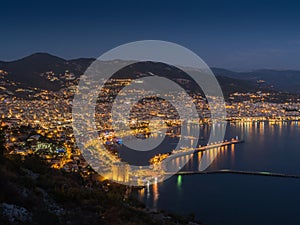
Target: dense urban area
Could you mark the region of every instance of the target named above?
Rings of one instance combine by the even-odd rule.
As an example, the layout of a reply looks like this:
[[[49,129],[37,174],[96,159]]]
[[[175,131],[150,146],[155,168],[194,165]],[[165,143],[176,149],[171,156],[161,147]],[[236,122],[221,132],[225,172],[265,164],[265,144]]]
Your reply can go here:
[[[126,224],[122,218],[127,218],[136,213],[140,215],[127,224],[179,224],[184,223],[195,224],[192,216],[182,218],[164,213],[147,211],[140,203],[132,198],[132,188],[127,188],[114,183],[108,180],[123,181],[128,181],[129,170],[118,156],[116,149],[122,145],[122,138],[132,134],[143,139],[158,132],[164,128],[169,129],[180,126],[181,122],[177,110],[167,101],[153,97],[141,101],[135,104],[130,114],[130,121],[126,124],[131,128],[129,133],[124,133],[118,137],[114,132],[111,119],[111,106],[114,99],[123,87],[135,81],[130,78],[114,78],[108,81],[98,98],[95,117],[96,117],[99,139],[108,150],[106,162],[111,164],[111,174],[107,176],[99,176],[83,157],[76,143],[72,118],[73,99],[76,92],[79,78],[69,71],[59,75],[52,71],[41,73],[40,76],[50,82],[61,82],[65,84],[58,90],[26,87],[17,82],[7,81],[8,72],[0,70],[1,79],[0,88],[0,110],[3,153],[1,166],[4,188],[10,193],[16,196],[10,203],[6,202],[7,195],[2,195],[2,215],[1,220],[15,224],[53,224],[55,220],[59,224],[97,224],[97,220],[110,224]],[[257,91],[242,92],[234,91],[225,96],[226,101],[225,106],[227,116],[221,119],[233,123],[253,123],[263,121],[271,121],[275,123],[292,120],[297,122],[300,118],[300,103],[297,96],[281,98],[281,94],[277,92],[257,90]],[[186,122],[207,126],[211,125],[210,113],[211,107],[222,108],[216,105],[210,106],[203,95],[199,93],[189,92],[194,101],[180,106],[184,110],[191,109],[191,104],[195,104],[200,119]],[[157,171],[161,171],[160,162],[169,155],[155,155],[149,162]],[[135,183],[139,185],[146,185],[149,177],[155,177],[151,172]],[[153,117],[163,120],[164,124],[158,123],[150,128],[149,120]],[[40,212],[30,201],[35,198],[42,200]],[[74,212],[68,211],[67,206],[72,206],[74,197],[79,205]],[[122,93],[125,97],[120,107],[127,104],[126,93]],[[181,79],[177,82],[185,84],[191,81]],[[10,170],[22,177],[20,182]],[[78,212],[83,213],[88,210],[86,216],[78,216]],[[185,102],[178,96],[173,98],[180,102]],[[102,205],[110,204],[110,211]],[[119,217],[112,217],[118,211]],[[169,131],[168,135],[177,135]],[[98,219],[90,222],[94,216]],[[151,93],[142,93],[136,94],[146,95]],[[86,115],[81,115],[83,121]],[[132,92],[127,95],[132,96]]]

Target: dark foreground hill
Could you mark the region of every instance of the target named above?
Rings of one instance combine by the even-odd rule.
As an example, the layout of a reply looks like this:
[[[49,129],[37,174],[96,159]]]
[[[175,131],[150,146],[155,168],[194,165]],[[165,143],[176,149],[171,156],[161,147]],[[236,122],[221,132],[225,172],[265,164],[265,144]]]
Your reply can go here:
[[[144,208],[143,204],[134,199],[128,192],[127,187],[105,181],[101,181],[100,177],[96,175],[85,178],[81,177],[79,173],[67,173],[61,170],[53,169],[48,166],[44,161],[36,156],[28,156],[23,159],[16,155],[9,155],[5,158],[0,158],[0,224],[5,225],[116,225],[157,225],[188,224],[191,219],[190,217],[181,217],[165,213],[151,213]]]

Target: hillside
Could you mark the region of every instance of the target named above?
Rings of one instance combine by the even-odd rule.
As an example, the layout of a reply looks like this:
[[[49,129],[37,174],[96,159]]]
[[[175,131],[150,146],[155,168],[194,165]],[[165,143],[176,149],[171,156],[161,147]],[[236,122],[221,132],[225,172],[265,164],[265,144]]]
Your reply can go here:
[[[107,181],[103,181],[98,175],[94,174],[86,178],[81,177],[79,173],[68,173],[61,170],[52,169],[41,159],[34,155],[28,156],[23,160],[17,155],[10,155],[1,159],[0,170],[0,224],[7,225],[65,225],[69,224],[76,225],[98,225],[102,224],[111,225],[158,225],[187,224],[193,219],[190,217],[182,217],[170,214],[159,212],[152,212],[148,211],[144,208],[142,203],[138,202],[128,191],[129,189],[124,186]]]
[[[0,62],[0,93],[21,97],[25,97],[20,92],[16,92],[19,88],[26,89],[33,95],[42,90],[58,91],[70,86],[77,84],[79,76],[83,74],[88,67],[95,59],[91,58],[83,58],[67,60],[45,53],[37,53],[18,60],[9,62]],[[249,72],[236,72],[219,68],[211,68],[218,80],[225,96],[227,99],[233,92],[243,92],[243,93],[260,91],[265,92],[286,92],[300,94],[299,84],[300,86],[300,71],[288,71],[260,70]],[[137,78],[143,76],[149,76],[151,71],[152,74],[162,75],[179,83],[185,83],[182,85],[186,90],[199,91],[194,82],[182,71],[173,66],[169,66],[162,63],[145,62],[135,64],[124,68],[115,75],[115,77],[126,78]],[[118,61],[108,61],[102,63],[115,63]]]
[[[248,72],[235,72],[223,69],[217,68],[212,68],[212,70],[216,76],[226,76],[235,79],[242,79],[249,82],[255,82],[259,81],[261,85],[263,85],[277,91],[295,93],[300,94],[300,71],[296,70],[274,70],[266,69],[256,70]]]
[[[8,81],[12,81],[18,83],[22,87],[26,88],[30,87],[37,88],[53,90],[58,91],[63,85],[62,81],[66,81],[60,77],[67,72],[72,73],[78,76],[82,74],[94,59],[85,59],[67,60],[45,53],[37,53],[15,61],[7,62],[0,62],[0,69],[8,73],[4,76]],[[56,76],[60,80],[51,80],[46,78],[48,77],[44,74],[48,72]]]
[[[86,58],[67,60],[45,53],[37,53],[16,61],[6,62],[0,62],[0,69],[2,73],[0,72],[2,83],[6,83],[6,88],[9,90],[14,90],[15,88],[10,85],[14,82],[16,87],[29,88],[36,88],[57,91],[64,87],[69,80],[68,76],[71,74],[76,78],[83,74],[88,67],[95,59],[90,58]],[[123,69],[123,74],[119,73],[119,76],[124,77],[132,77],[133,73],[141,72],[146,73],[150,71],[156,74],[164,74],[165,77],[172,79],[178,79],[185,78],[190,79],[183,72],[174,67],[170,67],[160,63],[146,63],[128,67],[126,73]],[[256,90],[256,82],[248,80],[246,85],[245,81],[235,78],[228,78],[233,72],[229,71],[225,74],[215,70],[216,75],[220,77],[219,81],[222,88],[227,91],[230,90],[232,92],[240,90],[249,91]],[[227,87],[228,83],[234,83],[229,90]],[[194,87],[187,86],[186,88],[190,89]]]

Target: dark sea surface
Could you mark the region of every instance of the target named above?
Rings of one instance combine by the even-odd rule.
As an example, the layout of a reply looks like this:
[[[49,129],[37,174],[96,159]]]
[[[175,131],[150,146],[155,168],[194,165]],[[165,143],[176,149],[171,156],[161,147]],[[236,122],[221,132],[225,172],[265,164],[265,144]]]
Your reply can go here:
[[[140,191],[139,198],[150,208],[167,210],[181,214],[195,213],[196,218],[209,225],[300,225],[300,179],[265,176],[234,174],[199,174],[197,175],[176,175],[163,182]],[[244,171],[251,171],[279,173],[300,175],[300,122],[264,122],[232,123],[227,126],[225,138],[229,139],[237,136],[246,142],[217,149],[210,150],[210,154],[218,154],[206,171],[225,169]],[[202,152],[195,154],[182,170],[197,171]],[[205,143],[210,132],[210,127],[202,127],[201,134]],[[170,138],[170,145],[175,145]]]

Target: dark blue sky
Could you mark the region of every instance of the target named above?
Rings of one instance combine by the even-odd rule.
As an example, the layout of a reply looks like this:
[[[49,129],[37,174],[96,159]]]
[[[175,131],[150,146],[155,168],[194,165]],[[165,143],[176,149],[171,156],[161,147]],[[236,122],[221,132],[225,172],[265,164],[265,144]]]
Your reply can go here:
[[[148,39],[156,39],[174,42],[182,45],[196,52],[208,65],[232,69],[247,70],[262,68],[291,69],[300,69],[300,4],[295,1],[216,1],[212,0],[202,1],[105,1],[93,1],[89,0],[77,1],[21,1],[7,0],[0,3],[1,12],[0,17],[0,60],[12,60],[20,58],[35,52],[47,52],[64,58],[91,57],[97,57],[106,51],[121,44],[132,41]]]

